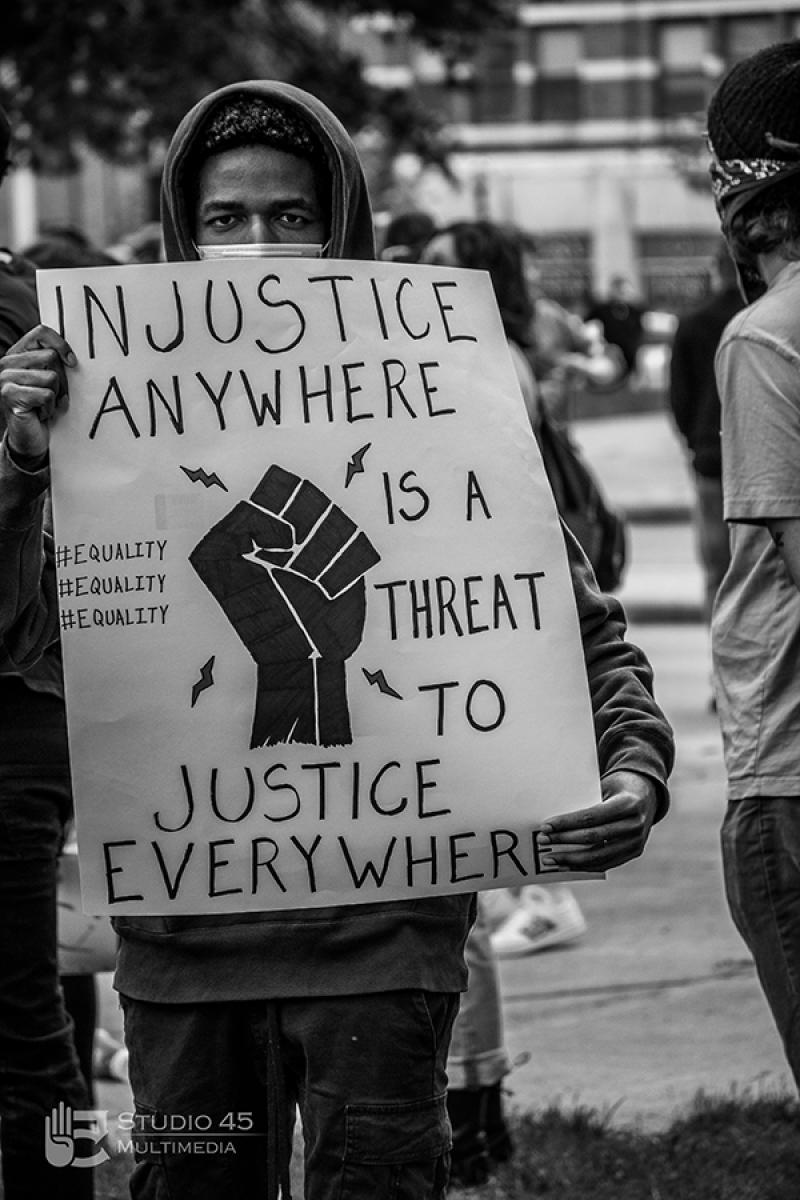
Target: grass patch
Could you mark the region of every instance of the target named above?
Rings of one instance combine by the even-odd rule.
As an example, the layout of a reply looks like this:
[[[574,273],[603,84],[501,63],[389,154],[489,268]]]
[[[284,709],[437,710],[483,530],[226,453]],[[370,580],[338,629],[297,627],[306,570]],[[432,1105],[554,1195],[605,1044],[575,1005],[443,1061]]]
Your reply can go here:
[[[557,1107],[512,1115],[510,1122],[517,1149],[515,1159],[480,1194],[488,1200],[798,1200],[800,1196],[800,1107],[794,1097],[776,1096],[718,1098],[699,1093],[690,1109],[661,1133],[645,1133],[632,1127],[614,1127],[611,1113],[605,1114],[584,1107],[568,1111]],[[128,1200],[127,1181],[133,1162],[122,1154],[96,1171],[96,1200]],[[297,1180],[293,1200],[302,1200],[302,1188]],[[458,1200],[459,1190],[453,1189],[452,1200]]]
[[[517,1152],[513,1162],[499,1175],[494,1192],[498,1200],[738,1200],[797,1200],[800,1195],[800,1109],[794,1097],[713,1098],[700,1093],[687,1113],[676,1120],[662,1133],[644,1133],[633,1128],[613,1128],[609,1117],[581,1107],[569,1113],[553,1107],[537,1113],[517,1114],[514,1119]]]

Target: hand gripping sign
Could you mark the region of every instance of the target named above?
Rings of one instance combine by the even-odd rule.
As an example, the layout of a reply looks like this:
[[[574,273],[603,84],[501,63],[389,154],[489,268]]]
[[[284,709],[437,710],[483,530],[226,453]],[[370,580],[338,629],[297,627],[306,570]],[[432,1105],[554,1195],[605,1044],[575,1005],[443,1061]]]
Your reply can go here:
[[[561,529],[522,400],[489,281],[482,273],[402,264],[260,259],[38,273],[44,319],[63,330],[79,361],[70,378],[71,406],[54,428],[51,452],[60,616],[84,906],[95,913],[182,914],[356,903],[524,883],[551,874],[538,857],[537,830],[548,816],[599,801],[596,753],[579,629]]]

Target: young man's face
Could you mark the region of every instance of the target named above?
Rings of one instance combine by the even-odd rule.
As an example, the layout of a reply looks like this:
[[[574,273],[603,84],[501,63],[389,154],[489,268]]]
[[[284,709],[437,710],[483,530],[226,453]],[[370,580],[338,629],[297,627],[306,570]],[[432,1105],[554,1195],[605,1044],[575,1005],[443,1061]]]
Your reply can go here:
[[[195,240],[197,245],[219,244],[288,243],[325,243],[328,232],[312,166],[306,159],[263,145],[248,145],[221,152],[207,159],[200,168],[195,216]]]

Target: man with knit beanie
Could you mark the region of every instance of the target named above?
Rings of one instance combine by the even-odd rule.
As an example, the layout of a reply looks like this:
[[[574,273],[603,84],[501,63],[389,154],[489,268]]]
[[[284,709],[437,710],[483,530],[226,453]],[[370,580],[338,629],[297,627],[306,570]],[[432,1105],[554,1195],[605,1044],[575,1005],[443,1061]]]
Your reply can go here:
[[[732,562],[718,593],[712,624],[713,661],[728,780],[728,805],[722,832],[726,891],[734,921],[751,950],[796,1082],[800,1086],[800,651],[800,241],[800,40],[770,46],[739,63],[722,79],[709,105],[708,125],[713,193],[748,306],[731,319],[720,341],[715,365],[721,400],[724,510],[730,529]]]

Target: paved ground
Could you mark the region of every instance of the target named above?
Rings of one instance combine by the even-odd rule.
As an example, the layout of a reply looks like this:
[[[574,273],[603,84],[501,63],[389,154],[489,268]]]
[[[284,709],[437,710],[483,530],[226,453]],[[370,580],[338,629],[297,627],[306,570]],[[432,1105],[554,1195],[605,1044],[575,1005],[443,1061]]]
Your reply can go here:
[[[578,422],[575,434],[613,500],[633,515],[630,568],[621,594],[631,617],[631,636],[647,651],[656,671],[657,693],[679,739],[671,813],[653,834],[644,857],[602,881],[579,884],[578,895],[589,925],[582,940],[568,947],[501,964],[508,1049],[518,1064],[508,1080],[514,1104],[527,1109],[555,1101],[563,1105],[583,1104],[611,1112],[616,1122],[663,1128],[701,1089],[716,1095],[790,1088],[781,1049],[746,951],[728,917],[722,890],[717,833],[725,803],[719,733],[710,711],[708,638],[699,618],[700,584],[687,517],[691,496],[690,479],[669,422],[662,412]],[[99,1103],[117,1113],[131,1102],[124,1084],[101,1084]],[[119,1016],[104,979],[103,1020],[107,1027],[119,1029]]]
[[[724,805],[724,784],[717,722],[708,712],[707,649],[703,626],[633,625],[631,635],[647,652],[656,670],[657,693],[678,735],[678,758],[672,786],[672,811],[653,832],[645,856],[599,882],[581,883],[575,889],[588,923],[587,934],[571,946],[501,963],[507,1035],[511,1056],[530,1056],[508,1079],[515,1103],[526,1109],[552,1101],[614,1110],[614,1120],[661,1128],[701,1090],[716,1094],[790,1087],[782,1052],[746,950],[731,923],[724,903],[717,836]]]

